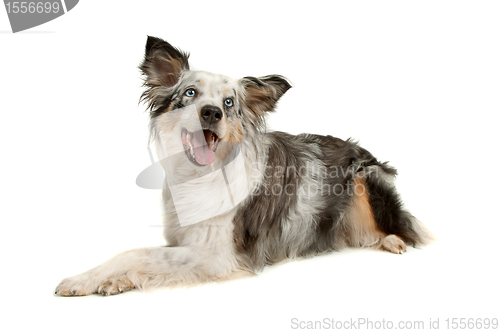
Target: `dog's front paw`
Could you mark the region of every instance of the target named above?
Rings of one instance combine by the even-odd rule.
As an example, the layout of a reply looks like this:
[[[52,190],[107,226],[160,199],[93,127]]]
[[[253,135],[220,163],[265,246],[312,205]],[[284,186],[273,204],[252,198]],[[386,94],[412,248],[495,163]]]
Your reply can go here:
[[[114,295],[128,291],[134,288],[134,284],[125,276],[121,276],[119,277],[114,277],[108,279],[98,287],[97,293],[98,293],[104,296],[110,295]]]
[[[397,254],[403,254],[406,250],[406,245],[403,240],[399,237],[395,235],[388,235],[382,240],[382,244],[381,245],[384,250]]]
[[[93,280],[91,276],[85,274],[81,274],[62,280],[55,290],[55,295],[66,296],[83,296],[92,294],[97,291],[97,285]]]
[[[100,278],[94,275],[86,274],[83,274],[65,279],[60,283],[56,289],[55,294],[62,296],[84,296],[98,293],[104,296],[115,295],[130,290],[134,288],[134,284],[124,275],[116,277]]]

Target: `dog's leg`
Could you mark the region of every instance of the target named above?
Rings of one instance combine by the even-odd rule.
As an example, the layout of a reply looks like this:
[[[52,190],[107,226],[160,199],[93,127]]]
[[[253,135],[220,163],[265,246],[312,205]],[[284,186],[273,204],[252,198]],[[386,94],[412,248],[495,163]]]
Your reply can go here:
[[[183,247],[152,247],[150,248],[142,248],[124,252],[96,267],[84,273],[63,280],[56,289],[55,294],[63,296],[70,296],[89,295],[95,293],[99,293],[103,295],[114,295],[135,288],[143,289],[151,287],[194,284],[207,281],[228,278],[234,273],[239,272],[233,254],[226,251],[215,251]]]
[[[402,238],[395,234],[389,234],[381,230],[374,216],[370,202],[370,194],[366,185],[365,179],[358,177],[354,181],[353,186],[354,196],[352,205],[349,210],[347,216],[347,221],[348,231],[347,235],[350,246],[359,247],[371,247],[391,252],[397,254],[403,254],[406,250],[406,245]]]
[[[355,247],[380,247],[382,239],[387,235],[378,229],[369,201],[369,194],[364,179],[360,177],[355,177],[352,188],[353,192],[353,199],[352,204],[348,211],[347,210],[345,225],[345,237],[349,245]]]
[[[434,237],[423,224],[404,208],[402,201],[392,181],[394,176],[389,175],[378,167],[364,180],[369,194],[369,202],[377,228],[387,236],[381,241],[381,248],[394,253],[401,253],[405,252],[406,244],[415,246],[428,244],[433,241]]]

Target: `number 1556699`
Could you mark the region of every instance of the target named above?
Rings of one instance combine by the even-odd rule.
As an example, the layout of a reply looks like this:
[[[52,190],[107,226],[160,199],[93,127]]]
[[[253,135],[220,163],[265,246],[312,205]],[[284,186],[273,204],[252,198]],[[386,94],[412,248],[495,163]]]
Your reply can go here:
[[[61,10],[59,2],[6,2],[5,5],[8,13],[10,14],[12,13],[17,14],[19,13],[24,14],[28,13],[32,14],[37,13],[39,14],[44,13],[57,13]]]

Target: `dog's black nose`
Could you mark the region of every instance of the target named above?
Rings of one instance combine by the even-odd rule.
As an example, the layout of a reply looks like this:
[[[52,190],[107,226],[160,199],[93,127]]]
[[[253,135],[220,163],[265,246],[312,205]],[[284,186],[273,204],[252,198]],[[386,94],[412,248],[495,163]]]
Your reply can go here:
[[[216,123],[222,119],[223,115],[223,114],[222,110],[218,107],[210,105],[205,105],[201,110],[201,115],[203,119],[211,124]]]

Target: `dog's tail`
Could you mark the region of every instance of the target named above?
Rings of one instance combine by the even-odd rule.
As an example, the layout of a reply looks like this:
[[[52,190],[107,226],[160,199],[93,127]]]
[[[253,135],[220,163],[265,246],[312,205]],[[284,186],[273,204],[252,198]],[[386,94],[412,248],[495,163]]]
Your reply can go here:
[[[436,238],[421,221],[416,218],[405,208],[402,200],[393,183],[393,179],[396,174],[396,170],[386,164],[381,163],[376,166],[374,170],[365,179],[369,194],[369,202],[373,213],[374,219],[379,229],[386,234],[394,234],[402,238],[404,242],[413,246],[426,245],[434,241]]]

